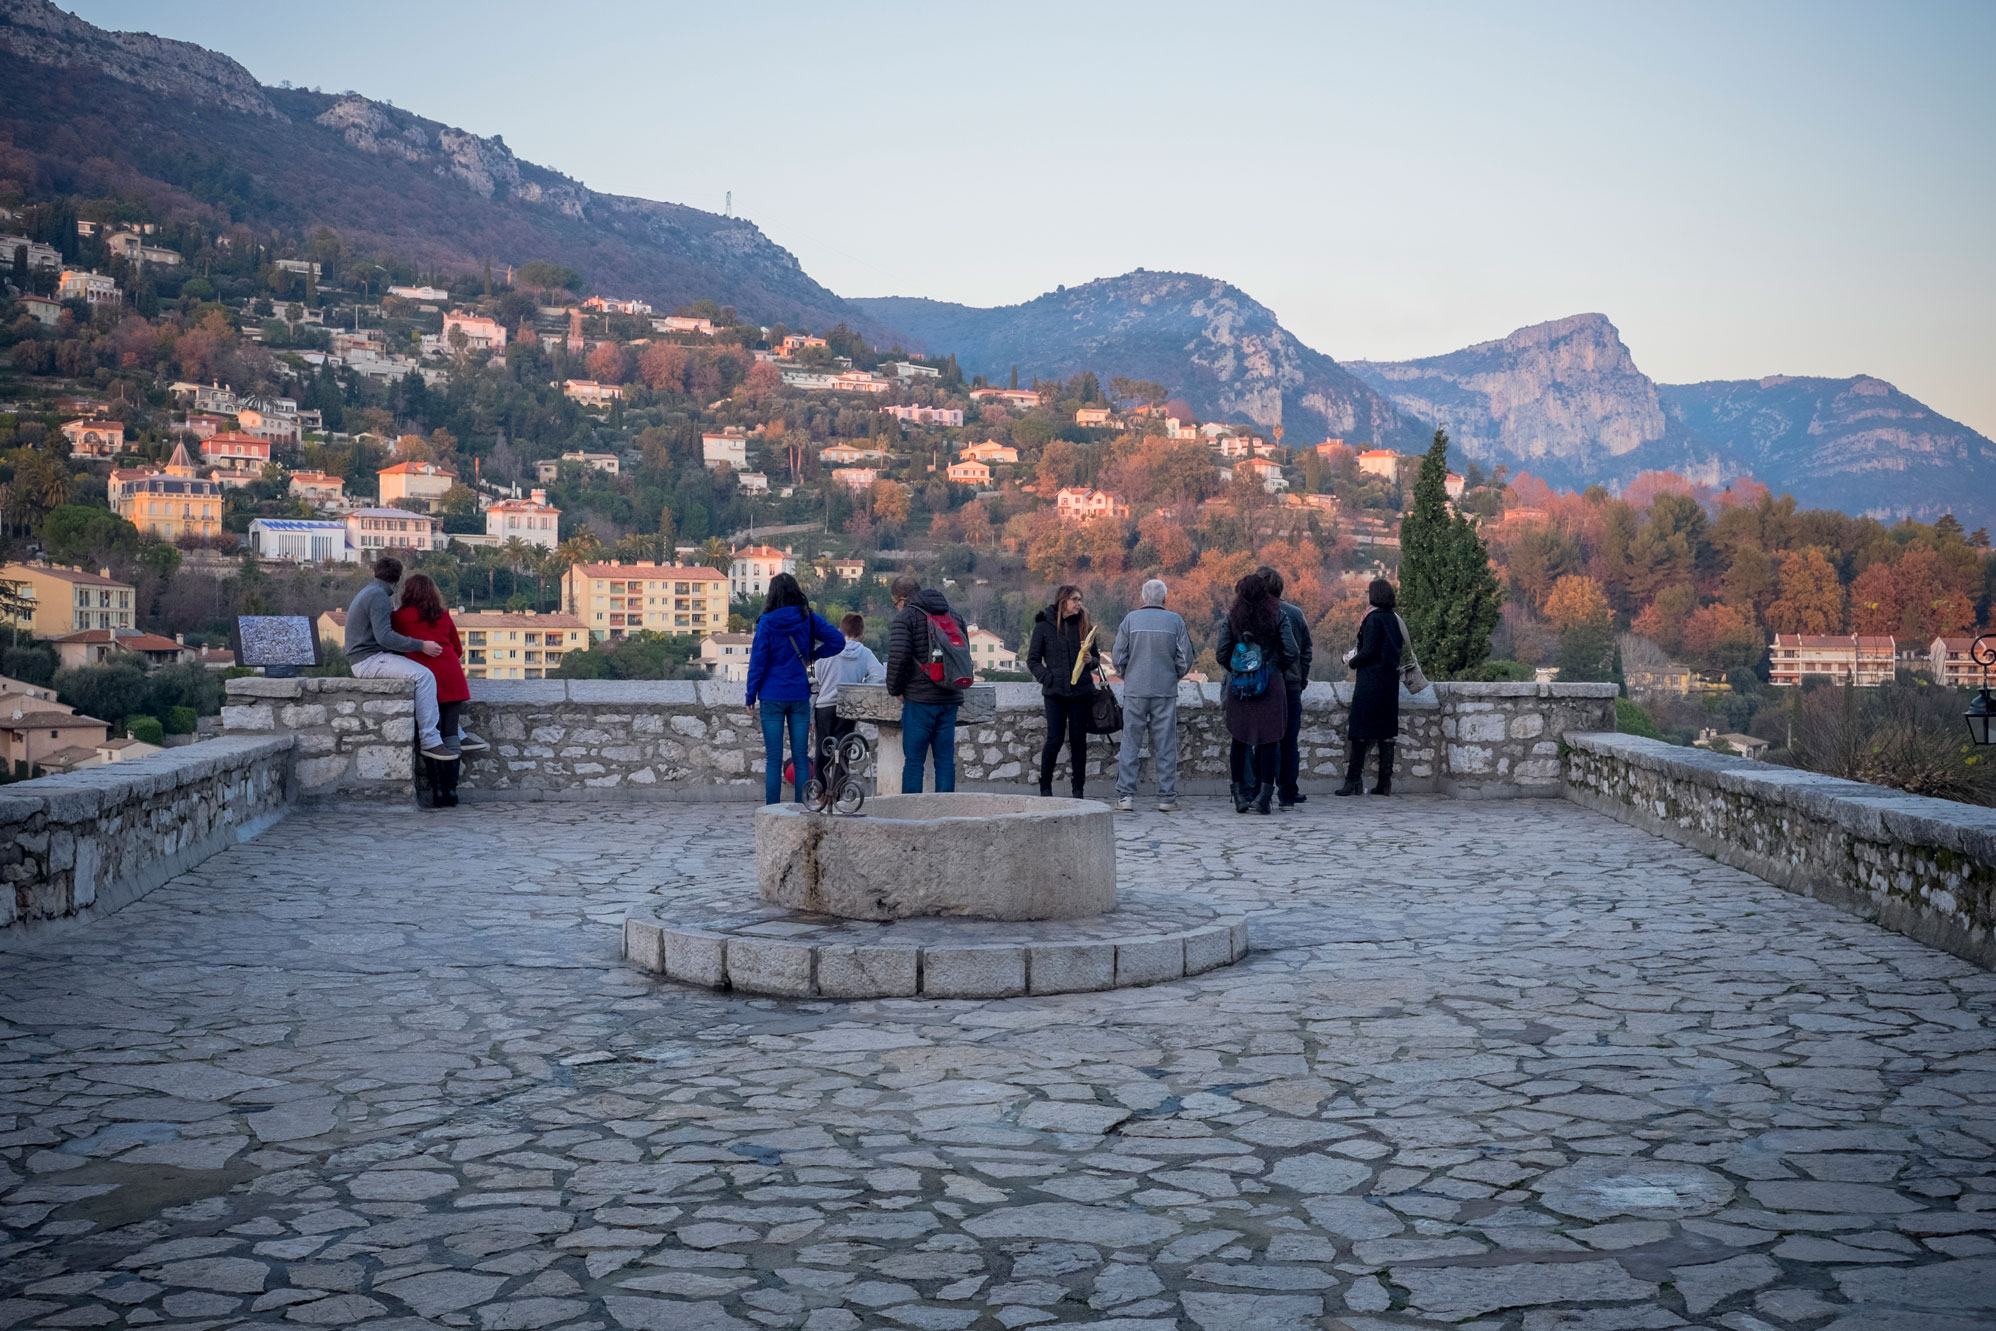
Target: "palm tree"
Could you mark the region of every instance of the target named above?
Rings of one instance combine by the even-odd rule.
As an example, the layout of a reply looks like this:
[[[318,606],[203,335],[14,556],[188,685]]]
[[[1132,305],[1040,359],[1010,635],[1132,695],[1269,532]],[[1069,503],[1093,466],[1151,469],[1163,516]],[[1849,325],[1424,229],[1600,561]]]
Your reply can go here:
[[[708,566],[724,574],[730,572],[733,556],[730,546],[718,537],[709,537],[700,547],[698,557],[700,563]]]
[[[589,562],[601,553],[602,548],[600,540],[585,527],[576,530],[567,541],[562,542],[557,548],[558,553],[570,565]]]
[[[499,549],[504,564],[513,575],[516,592],[518,578],[534,565],[534,547],[515,534],[507,538]]]

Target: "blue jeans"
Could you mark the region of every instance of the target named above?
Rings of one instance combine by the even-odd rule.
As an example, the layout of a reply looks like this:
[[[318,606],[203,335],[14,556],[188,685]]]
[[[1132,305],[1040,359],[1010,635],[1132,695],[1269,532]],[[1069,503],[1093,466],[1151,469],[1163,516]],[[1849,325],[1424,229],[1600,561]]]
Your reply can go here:
[[[804,798],[804,787],[810,778],[809,731],[812,713],[809,699],[784,700],[763,698],[759,700],[760,718],[766,753],[765,804],[775,804],[781,802],[784,732],[787,725],[794,768],[793,782],[796,801],[801,803]]]
[[[902,709],[902,739],[903,765],[901,794],[915,794],[923,791],[925,765],[931,751],[935,760],[935,792],[953,793],[955,782],[954,744],[958,706],[954,704],[927,704],[904,701]]]

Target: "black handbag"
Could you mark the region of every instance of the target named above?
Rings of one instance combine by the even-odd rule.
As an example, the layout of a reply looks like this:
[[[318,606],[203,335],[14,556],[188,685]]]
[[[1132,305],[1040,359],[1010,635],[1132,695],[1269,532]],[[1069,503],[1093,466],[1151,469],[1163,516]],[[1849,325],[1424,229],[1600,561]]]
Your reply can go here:
[[[1092,697],[1090,714],[1087,725],[1087,733],[1094,735],[1109,735],[1119,733],[1124,727],[1124,710],[1106,680],[1098,668],[1097,675],[1097,687]]]

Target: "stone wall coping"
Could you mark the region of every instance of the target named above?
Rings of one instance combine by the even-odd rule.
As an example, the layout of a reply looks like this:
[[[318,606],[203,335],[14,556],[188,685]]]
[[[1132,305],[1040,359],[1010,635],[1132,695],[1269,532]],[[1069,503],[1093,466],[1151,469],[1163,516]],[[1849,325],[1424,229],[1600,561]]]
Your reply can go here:
[[[1614,683],[1513,681],[1491,682],[1467,681],[1436,681],[1432,687],[1444,696],[1471,698],[1522,697],[1547,698],[1613,698],[1619,696],[1622,687]]]
[[[1889,788],[1613,732],[1568,734],[1566,741],[1571,748],[1622,761],[1633,767],[1657,772],[1698,785],[1789,808],[1840,827],[1862,838],[1941,847],[1989,863],[1996,863],[1996,810],[1897,791]]]
[[[95,819],[105,809],[127,801],[146,799],[291,749],[297,741],[290,733],[277,735],[225,736],[135,759],[97,766],[57,777],[47,777],[12,787],[0,801],[0,824],[24,821],[38,812],[59,823]]]
[[[471,680],[472,701],[494,704],[570,703],[743,708],[744,684],[730,681],[549,679],[543,680]],[[1615,684],[1512,682],[1437,682],[1418,696],[1401,691],[1401,708],[1426,711],[1441,710],[1447,699],[1556,698],[1595,699],[1617,696]],[[354,692],[409,696],[413,687],[401,680],[328,677],[280,679],[247,676],[225,682],[230,699],[295,699],[326,692]],[[1000,681],[975,687],[990,690],[998,711],[1040,711],[1043,705],[1039,684],[1021,681]],[[1348,681],[1311,681],[1304,690],[1304,703],[1314,708],[1349,707],[1353,685]],[[1223,701],[1223,684],[1212,680],[1202,684],[1187,682],[1179,684],[1179,705],[1186,708],[1219,707]]]

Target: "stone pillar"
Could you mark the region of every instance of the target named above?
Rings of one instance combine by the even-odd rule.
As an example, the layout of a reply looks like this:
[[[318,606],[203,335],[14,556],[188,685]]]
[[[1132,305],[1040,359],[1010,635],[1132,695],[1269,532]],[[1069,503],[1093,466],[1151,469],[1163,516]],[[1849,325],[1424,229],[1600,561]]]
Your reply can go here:
[[[840,686],[837,707],[839,717],[872,723],[879,729],[875,747],[876,794],[900,794],[904,767],[902,750],[901,699],[888,694],[885,685],[871,684],[861,685],[849,684]],[[969,687],[958,710],[957,728],[991,723],[997,715],[996,687],[987,683]],[[925,766],[923,789],[933,790],[933,778]]]

